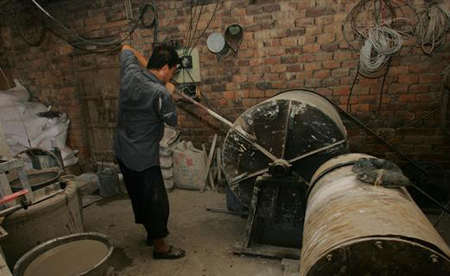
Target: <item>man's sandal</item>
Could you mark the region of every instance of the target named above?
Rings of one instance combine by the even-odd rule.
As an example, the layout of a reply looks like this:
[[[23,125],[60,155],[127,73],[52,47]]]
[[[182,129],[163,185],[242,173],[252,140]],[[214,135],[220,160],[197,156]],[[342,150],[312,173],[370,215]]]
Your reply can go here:
[[[182,249],[176,248],[172,246],[170,246],[169,250],[166,252],[162,252],[164,253],[153,251],[153,258],[156,259],[177,259],[181,258],[185,256],[185,251]]]

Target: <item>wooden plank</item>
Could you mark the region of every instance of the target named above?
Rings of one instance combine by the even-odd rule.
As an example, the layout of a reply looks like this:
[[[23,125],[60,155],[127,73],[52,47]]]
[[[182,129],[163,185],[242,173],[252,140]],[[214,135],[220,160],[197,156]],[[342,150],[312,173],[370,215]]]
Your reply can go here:
[[[108,95],[94,96],[83,96],[82,99],[84,101],[89,101],[112,100],[110,99],[116,100],[118,97],[118,95],[114,94],[106,94]]]
[[[0,157],[2,157],[11,158],[12,156],[10,152],[9,146],[7,145],[5,135],[4,137],[4,133],[2,129],[1,120],[0,123]]]
[[[217,160],[216,159],[217,165],[216,163],[217,169],[217,181],[220,182],[222,178],[221,175],[222,177],[221,162],[221,148],[219,147],[218,146],[216,154]]]
[[[204,156],[206,161],[208,160],[208,155],[207,150],[205,144],[202,143],[202,148]],[[204,187],[202,186],[201,192],[203,192]],[[206,171],[206,172],[207,177],[209,173],[210,172]]]
[[[4,172],[0,173],[0,189],[2,196],[7,196],[12,194],[12,190],[9,182],[5,174]],[[7,207],[11,207],[17,204],[15,200],[3,204]]]
[[[23,188],[24,189],[28,190],[29,192],[25,194],[26,199],[28,203],[32,203],[34,199],[34,194],[33,194],[31,186],[29,182],[27,174],[23,169],[24,168],[17,168],[18,172],[19,178]]]
[[[210,185],[212,190],[216,191],[215,190],[215,187],[213,178],[212,173],[208,171],[207,174],[208,176],[207,181],[209,180]],[[208,155],[207,152],[206,147],[203,143],[202,146],[202,147],[204,155],[205,155],[205,159],[208,159]]]
[[[18,159],[10,159],[10,160],[3,162],[0,163],[0,172],[5,172],[14,169],[22,167],[23,165],[22,161]]]
[[[216,191],[216,189],[214,181],[213,173],[212,172],[210,167],[210,171],[208,175],[209,180],[211,187],[213,191]]]
[[[116,123],[91,123],[93,124],[89,124],[88,127],[91,128],[108,129],[108,128],[115,129],[116,127]]]
[[[206,170],[206,174],[204,179],[203,186],[201,190],[201,192],[203,192],[207,184],[208,176],[210,169],[210,168],[215,151],[216,142],[217,140],[217,134],[215,134],[213,140],[209,155],[207,162]]]
[[[5,260],[3,252],[0,247],[0,275],[5,276],[12,276],[12,274],[7,265]]]

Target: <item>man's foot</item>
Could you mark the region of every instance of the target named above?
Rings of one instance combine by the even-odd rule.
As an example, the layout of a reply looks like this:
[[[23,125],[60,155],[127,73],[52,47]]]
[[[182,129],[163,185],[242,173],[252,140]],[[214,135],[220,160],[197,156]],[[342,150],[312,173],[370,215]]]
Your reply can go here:
[[[168,250],[165,252],[159,252],[153,251],[153,258],[156,259],[177,259],[182,258],[185,256],[185,252],[183,249],[175,248],[174,246],[170,246]]]

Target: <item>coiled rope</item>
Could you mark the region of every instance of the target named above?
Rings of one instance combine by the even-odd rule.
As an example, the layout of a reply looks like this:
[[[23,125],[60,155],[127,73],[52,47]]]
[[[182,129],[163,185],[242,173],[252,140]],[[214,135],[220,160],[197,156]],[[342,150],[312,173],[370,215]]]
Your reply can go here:
[[[432,53],[434,49],[444,42],[445,38],[445,33],[449,30],[450,26],[450,11],[447,7],[442,4],[439,4],[433,1],[427,7],[424,11],[419,14],[419,19],[416,25],[414,32],[417,38],[416,46],[421,47],[424,53],[428,54]]]
[[[360,57],[360,67],[361,73],[368,75],[379,70],[385,66],[390,58],[394,55],[401,49],[403,41],[402,35],[396,30],[389,28],[389,21],[372,28],[368,31],[368,36],[361,48]]]

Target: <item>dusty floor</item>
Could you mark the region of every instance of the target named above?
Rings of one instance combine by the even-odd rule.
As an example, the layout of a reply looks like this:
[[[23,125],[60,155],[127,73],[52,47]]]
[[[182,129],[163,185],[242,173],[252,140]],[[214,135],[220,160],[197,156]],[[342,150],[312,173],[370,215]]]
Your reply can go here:
[[[238,275],[273,276],[283,275],[281,260],[247,256],[233,254],[232,249],[235,242],[240,240],[243,232],[246,220],[240,217],[227,214],[209,212],[205,208],[225,208],[225,194],[209,191],[202,193],[196,191],[176,190],[169,193],[171,212],[169,223],[170,234],[167,241],[186,250],[188,256],[179,260],[152,260],[152,248],[145,246],[145,230],[139,225],[134,224],[132,210],[129,200],[126,195],[121,195],[111,199],[104,199],[83,209],[85,231],[93,231],[107,234],[115,241],[116,249],[110,264],[115,270],[115,275],[123,276],[128,275],[138,276],[142,275],[175,276],[220,276]]]
[[[145,246],[145,232],[143,228],[133,223],[133,215],[129,200],[125,194],[109,199],[105,199],[84,208],[84,221],[85,231],[92,231],[99,232],[109,235],[114,241],[116,247],[110,265],[114,267],[114,275],[121,276],[129,275],[138,276],[142,275],[175,276],[219,276],[238,275],[273,276],[284,275],[281,260],[232,254],[232,248],[235,242],[241,239],[246,220],[241,217],[225,214],[209,212],[205,208],[225,208],[225,194],[209,191],[202,193],[195,191],[175,190],[169,193],[171,208],[171,215],[169,223],[169,229],[171,233],[168,238],[169,242],[186,250],[188,256],[179,260],[152,260],[152,248]],[[446,241],[450,245],[450,215],[445,214],[436,228]],[[433,224],[438,219],[438,215],[428,216]]]

